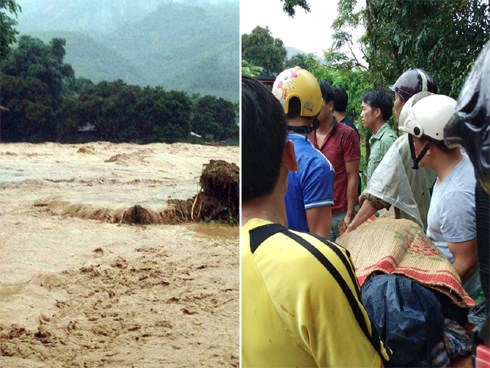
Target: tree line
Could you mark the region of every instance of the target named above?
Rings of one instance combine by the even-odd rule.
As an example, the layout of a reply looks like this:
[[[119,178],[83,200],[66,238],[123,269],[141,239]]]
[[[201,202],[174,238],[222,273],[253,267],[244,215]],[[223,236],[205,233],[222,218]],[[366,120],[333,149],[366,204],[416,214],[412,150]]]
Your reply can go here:
[[[72,67],[63,61],[65,54],[65,39],[54,38],[47,44],[36,38],[21,35],[15,48],[3,48],[0,63],[0,104],[9,110],[1,112],[0,128],[1,140],[9,142],[33,142],[54,141],[66,143],[75,143],[90,140],[102,140],[114,142],[133,142],[137,143],[189,141],[193,142],[216,141],[238,142],[239,129],[237,123],[238,104],[210,95],[189,95],[184,92],[166,89],[162,87],[142,87],[128,84],[121,80],[96,83],[84,78],[76,78]]]

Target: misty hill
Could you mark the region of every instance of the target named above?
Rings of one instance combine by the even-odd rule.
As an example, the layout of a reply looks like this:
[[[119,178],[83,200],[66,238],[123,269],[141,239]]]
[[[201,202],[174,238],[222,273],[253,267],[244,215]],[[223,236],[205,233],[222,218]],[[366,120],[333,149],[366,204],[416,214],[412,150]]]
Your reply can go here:
[[[287,57],[288,59],[295,55],[300,54],[307,54],[307,53],[298,49],[293,47],[285,46],[287,53]]]
[[[100,35],[107,34],[114,31],[122,25],[131,21],[137,21],[158,8],[162,4],[162,0],[147,0],[141,1],[133,0],[22,0],[17,0],[23,11],[19,17],[19,30],[23,33],[34,33],[50,31],[58,31],[85,32],[94,38]]]
[[[121,79],[130,84],[149,85],[150,83],[145,74],[137,67],[126,60],[115,51],[107,47],[102,43],[95,40],[85,34],[77,32],[60,32],[47,32],[31,33],[46,43],[55,38],[62,38],[66,40],[66,55],[64,59],[66,63],[70,64],[74,67],[76,77],[86,77],[97,83],[104,80],[114,80]]]
[[[238,102],[239,80],[239,20],[238,1],[209,2],[205,0],[196,0],[191,4],[159,0],[136,1],[122,0],[81,0],[75,1],[49,0],[19,0],[24,12],[19,17],[19,29],[22,34],[30,34],[46,41],[56,36],[67,40],[65,61],[72,65],[77,76],[83,76],[94,81],[122,79],[130,84],[149,85],[161,85],[168,90],[172,89],[183,90],[189,93],[211,94]]]
[[[130,25],[121,27],[104,40],[106,45],[111,45],[113,50],[117,50],[121,55],[132,63],[147,71],[148,75],[156,82],[177,87],[189,92],[208,88],[212,89],[221,88],[230,92],[234,88],[238,96],[239,60],[239,46],[238,7],[218,5],[198,6],[175,3],[168,3],[150,14],[140,21]]]

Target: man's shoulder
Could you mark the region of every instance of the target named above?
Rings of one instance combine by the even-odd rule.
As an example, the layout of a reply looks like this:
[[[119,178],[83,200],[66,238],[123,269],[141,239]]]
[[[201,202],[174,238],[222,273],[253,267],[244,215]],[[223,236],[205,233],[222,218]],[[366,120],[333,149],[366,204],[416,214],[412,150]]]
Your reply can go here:
[[[342,137],[342,139],[353,140],[351,141],[357,142],[359,141],[358,134],[355,129],[343,123],[339,123],[337,127],[337,132],[335,133]]]
[[[385,142],[395,142],[398,137],[391,127],[390,127],[388,123],[384,123],[380,129],[379,133],[377,136],[378,139]]]
[[[310,169],[321,168],[322,171],[326,176],[330,174],[329,173],[334,171],[333,165],[331,163],[325,155],[321,152],[315,148],[313,148],[315,152],[311,151],[311,156],[309,157],[310,161],[308,166]]]
[[[351,133],[351,132],[355,133],[355,129],[347,124],[345,123],[337,123],[337,129],[339,132],[346,133]]]
[[[333,242],[329,241],[311,233],[293,230],[289,229],[278,224],[270,223],[265,223],[262,225],[254,226],[250,232],[251,237],[250,244],[258,248],[263,246],[262,250],[269,254],[274,253],[275,257],[279,257],[284,259],[292,257],[295,263],[303,261],[308,262],[314,261],[317,262],[317,258],[312,255],[321,253],[328,256],[329,261],[335,264],[339,262],[343,262],[350,261],[344,248]],[[302,252],[298,253],[294,252],[285,252],[283,247],[290,247],[294,248],[299,247],[308,250],[306,253]],[[328,252],[327,249],[333,250],[333,253]],[[257,245],[252,243],[261,242]]]

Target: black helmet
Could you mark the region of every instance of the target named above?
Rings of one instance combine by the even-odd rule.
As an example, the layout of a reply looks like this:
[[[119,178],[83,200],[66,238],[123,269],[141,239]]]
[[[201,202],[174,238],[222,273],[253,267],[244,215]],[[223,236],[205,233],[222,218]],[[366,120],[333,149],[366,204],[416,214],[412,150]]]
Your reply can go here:
[[[450,147],[457,145],[463,145],[474,166],[476,175],[483,189],[490,194],[490,40],[484,47],[476,61],[462,88],[456,107],[456,111],[452,119],[446,126],[444,131],[445,143]]]
[[[426,91],[437,94],[437,86],[434,80],[430,74],[421,69],[409,69],[402,74],[397,80],[394,85],[389,87],[393,92],[397,93],[404,102],[414,95],[419,92]]]

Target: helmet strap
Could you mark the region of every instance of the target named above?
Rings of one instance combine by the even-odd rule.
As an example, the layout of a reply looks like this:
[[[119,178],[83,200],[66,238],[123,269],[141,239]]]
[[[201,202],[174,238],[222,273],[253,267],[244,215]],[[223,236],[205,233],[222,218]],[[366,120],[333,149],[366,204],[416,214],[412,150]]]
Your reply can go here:
[[[422,87],[421,91],[426,91],[428,90],[427,85],[427,77],[420,69],[416,69],[420,76],[422,81]]]
[[[305,135],[305,139],[306,138],[308,137],[306,135],[316,130],[319,126],[319,121],[316,115],[313,119],[312,124],[311,126],[294,126],[288,125],[287,128],[290,131],[292,131],[296,133],[303,134]]]
[[[294,126],[288,125],[287,127],[289,131],[290,131],[301,134],[305,134],[305,135],[312,132],[313,130],[314,129],[310,126]]]
[[[408,137],[409,140],[409,144],[413,165],[412,169],[417,170],[419,169],[419,163],[425,155],[430,147],[432,143],[430,140],[427,143],[418,156],[416,156],[413,137],[410,133]]]

